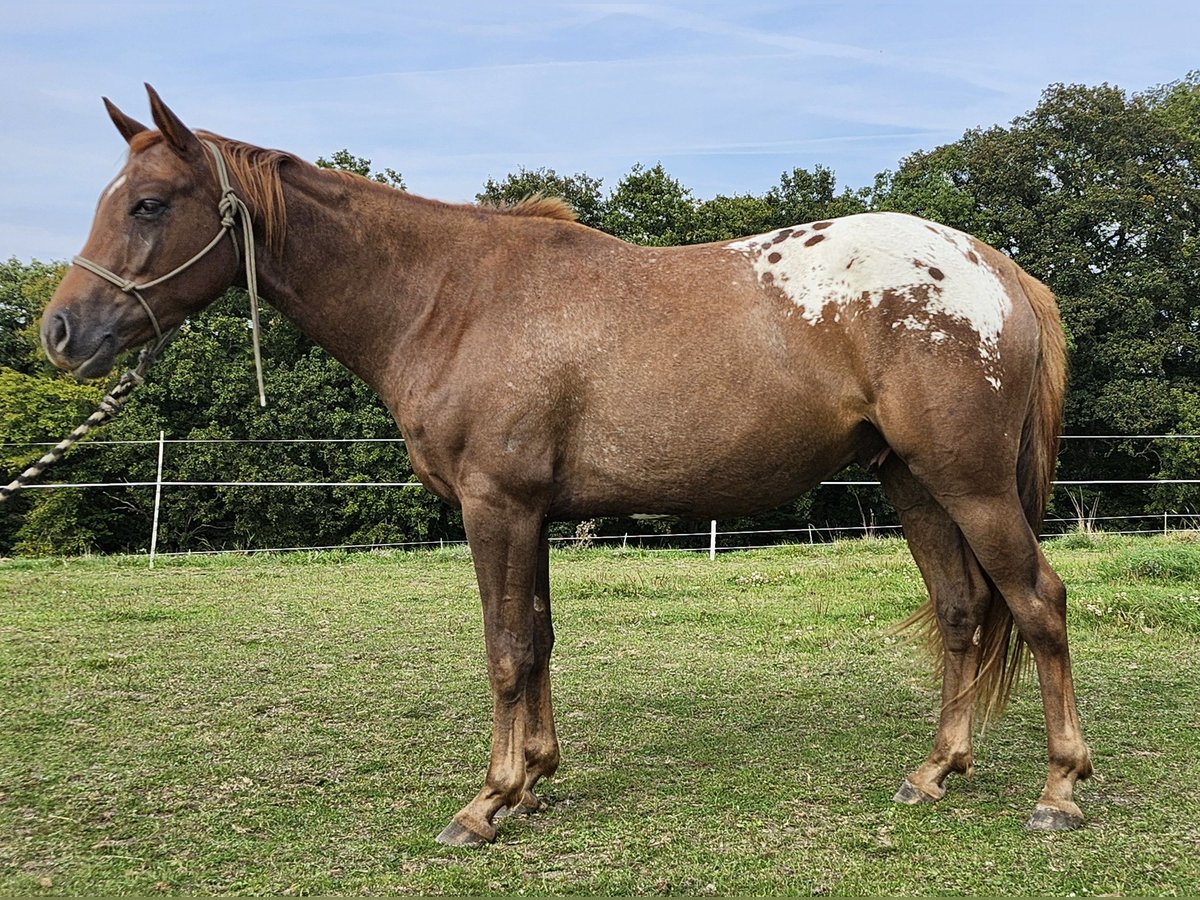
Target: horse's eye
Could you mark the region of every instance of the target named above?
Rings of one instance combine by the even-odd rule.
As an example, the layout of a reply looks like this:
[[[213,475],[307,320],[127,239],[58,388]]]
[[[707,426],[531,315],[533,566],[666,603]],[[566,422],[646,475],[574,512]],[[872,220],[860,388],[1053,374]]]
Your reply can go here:
[[[150,219],[154,218],[162,214],[166,210],[167,206],[163,201],[152,198],[145,198],[138,201],[132,209],[131,214],[139,218]]]

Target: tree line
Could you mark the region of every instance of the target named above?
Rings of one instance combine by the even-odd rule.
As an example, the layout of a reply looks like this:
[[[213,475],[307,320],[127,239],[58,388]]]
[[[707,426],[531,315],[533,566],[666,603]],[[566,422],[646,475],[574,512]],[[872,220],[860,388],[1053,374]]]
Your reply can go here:
[[[583,223],[636,243],[660,246],[725,240],[799,223],[873,210],[908,211],[968,232],[1001,249],[1056,291],[1069,340],[1072,370],[1064,430],[1077,435],[1200,434],[1200,71],[1175,82],[1135,94],[1113,86],[1053,85],[1033,110],[1007,125],[970,130],[953,143],[911,155],[861,189],[840,188],[831,167],[793,168],[765,192],[699,199],[661,166],[635,165],[610,191],[588,174],[561,175],[548,168],[524,169],[483,185],[478,202],[513,203],[533,193],[564,197]],[[275,313],[264,316],[263,337],[269,407],[255,404],[245,293],[235,288],[188,324],[122,414],[101,436],[107,441],[153,441],[159,434],[210,442],[171,446],[164,478],[193,481],[407,481],[413,477],[401,442],[271,444],[272,440],[301,438],[396,438],[390,415],[369,389]],[[206,487],[170,490],[163,495],[161,545],[166,550],[386,543],[462,538],[459,514],[420,489]],[[103,391],[96,383],[78,384],[50,367],[37,345],[37,321],[65,266],[12,259],[0,265],[0,479],[16,473],[39,452],[24,442],[57,440],[93,408]],[[138,551],[148,544],[153,492],[143,489],[26,491],[0,508],[0,555]],[[1200,468],[1200,441],[1123,439],[1065,443],[1059,469],[1073,479],[1196,478]],[[877,488],[824,488],[765,515],[722,525],[727,528],[867,525],[886,504]],[[146,444],[84,445],[75,449],[53,474],[60,481],[154,480],[155,454]],[[1130,517],[1164,509],[1200,514],[1197,485],[1162,485],[1153,487],[1104,488],[1102,512]],[[403,191],[402,175],[342,149],[317,164],[359,172]],[[1069,517],[1094,508],[1098,493],[1058,491],[1050,516]],[[586,532],[619,533],[652,527],[616,520],[587,523]]]

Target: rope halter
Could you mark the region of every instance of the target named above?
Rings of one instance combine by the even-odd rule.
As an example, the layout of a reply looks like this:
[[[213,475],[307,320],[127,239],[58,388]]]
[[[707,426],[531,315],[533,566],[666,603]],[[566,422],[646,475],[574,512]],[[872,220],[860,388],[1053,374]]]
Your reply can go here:
[[[155,314],[141,292],[174,278],[198,262],[214,249],[228,233],[236,253],[245,263],[247,287],[250,299],[253,350],[260,405],[266,407],[265,391],[260,346],[260,326],[254,242],[250,211],[231,185],[225,159],[215,142],[203,139],[213,158],[221,193],[218,209],[221,218],[219,231],[205,247],[177,268],[155,279],[138,284],[115,273],[101,265],[78,255],[73,258],[72,263],[102,278],[136,299],[147,315],[158,340],[151,354],[156,355],[174,335],[179,326],[164,333]],[[234,229],[240,217],[243,249],[239,249]]]

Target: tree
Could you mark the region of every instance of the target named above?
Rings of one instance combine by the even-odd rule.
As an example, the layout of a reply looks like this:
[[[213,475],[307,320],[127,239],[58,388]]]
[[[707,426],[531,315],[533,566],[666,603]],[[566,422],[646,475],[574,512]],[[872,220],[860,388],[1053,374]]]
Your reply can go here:
[[[728,240],[762,233],[776,227],[776,211],[767,199],[746,194],[735,196],[720,195],[699,204],[696,215],[696,226],[694,237],[697,242],[708,242]]]
[[[84,419],[96,406],[102,395],[95,385],[81,385],[66,377],[49,377],[43,374],[33,375],[0,366],[0,483],[5,484],[46,451],[43,442],[58,441]],[[41,552],[62,548],[63,552],[77,552],[88,549],[95,539],[95,527],[85,527],[79,508],[86,499],[81,492],[42,496],[36,504],[28,492],[16,496],[0,507],[0,552],[14,545]],[[53,532],[56,537],[40,538]]]
[[[640,244],[655,246],[669,246],[695,242],[697,227],[696,203],[690,190],[666,173],[661,163],[647,169],[639,163],[620,181],[609,197],[603,220],[603,230],[625,240]]]
[[[33,261],[25,265],[13,257],[0,265],[0,367],[28,374],[51,369],[40,350],[37,322],[41,311],[48,302],[66,267],[62,264]]]
[[[405,184],[400,173],[388,166],[381,172],[372,172],[371,167],[372,161],[368,158],[357,157],[350,153],[346,148],[331,153],[331,158],[318,157],[315,164],[320,168],[334,169],[350,172],[400,190],[405,190]]]
[[[811,171],[801,168],[782,173],[779,184],[768,191],[764,199],[773,212],[773,221],[770,227],[781,227],[864,212],[867,208],[867,192],[845,189],[840,193],[836,193],[836,178],[832,170],[819,164]]]
[[[480,202],[512,203],[534,192],[565,198],[584,222],[632,241],[655,246],[729,239],[874,208],[912,212],[960,228],[997,246],[1056,290],[1074,353],[1066,430],[1077,433],[1200,433],[1200,72],[1177,82],[1134,96],[1112,87],[1051,86],[1035,109],[1005,127],[971,130],[956,142],[913,154],[866,191],[839,190],[832,169],[791,169],[763,195],[720,196],[701,202],[661,166],[634,166],[605,199],[598,179],[526,168],[483,186]],[[190,323],[103,438],[154,441],[158,434],[211,441],[168,450],[168,480],[410,481],[412,468],[399,442],[272,444],[276,439],[344,437],[392,438],[397,434],[388,412],[369,389],[278,315],[263,316],[269,408],[255,405],[245,292],[233,289]],[[461,538],[458,514],[420,489],[314,488],[258,489],[223,486],[165,493],[162,514],[163,548],[274,546]],[[100,391],[95,385],[78,385],[51,368],[38,349],[37,318],[65,269],[62,264],[0,263],[0,441],[56,440],[86,414]],[[0,509],[0,552],[137,551],[149,540],[152,494],[148,489],[26,492]],[[1073,476],[1094,478],[1195,477],[1199,447],[1188,441],[1118,441],[1105,446],[1068,442],[1062,456]],[[60,481],[151,480],[155,466],[151,445],[81,446],[55,472]],[[739,521],[739,527],[788,526],[800,518],[821,525],[859,525],[866,518],[853,495],[827,488],[773,513]],[[403,189],[400,175],[342,150],[317,162]],[[1200,512],[1200,491],[1193,485],[1156,487],[1150,508]],[[1105,513],[1134,514],[1147,502],[1143,487],[1105,491]],[[16,473],[37,454],[25,447],[4,447],[5,467]],[[877,491],[864,488],[858,498],[875,505]],[[624,520],[606,528],[628,530]]]

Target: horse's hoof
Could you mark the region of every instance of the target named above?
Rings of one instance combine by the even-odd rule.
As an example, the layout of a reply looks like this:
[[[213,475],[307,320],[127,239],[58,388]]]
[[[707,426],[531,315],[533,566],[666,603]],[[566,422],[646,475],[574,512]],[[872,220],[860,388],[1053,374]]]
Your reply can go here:
[[[1076,805],[1070,802],[1068,809],[1039,803],[1034,812],[1026,822],[1026,829],[1033,831],[1053,831],[1074,830],[1082,827],[1084,823],[1083,815]]]
[[[476,847],[483,846],[493,841],[495,837],[495,828],[488,826],[489,834],[482,834],[462,824],[456,819],[452,819],[451,821],[436,838],[437,842],[447,846],[464,847]]]
[[[941,799],[941,795],[935,796],[926,793],[915,786],[906,778],[903,782],[893,798],[893,802],[909,805],[916,805],[933,803]]]

